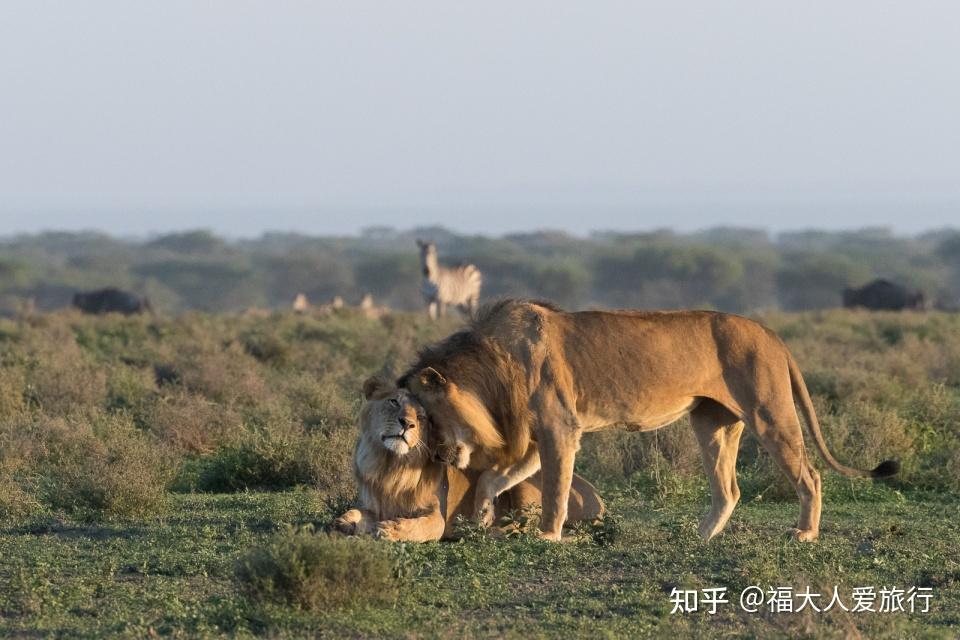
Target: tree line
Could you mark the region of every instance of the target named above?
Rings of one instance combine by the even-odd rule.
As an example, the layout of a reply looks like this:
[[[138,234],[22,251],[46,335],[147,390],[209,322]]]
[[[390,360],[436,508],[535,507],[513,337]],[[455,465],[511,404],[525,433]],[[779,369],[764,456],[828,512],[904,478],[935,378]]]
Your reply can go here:
[[[960,231],[945,230],[914,236],[897,235],[883,228],[839,232],[805,231],[772,234],[756,229],[716,228],[690,234],[665,230],[639,233],[597,232],[584,238],[550,230],[501,236],[463,235],[438,227],[403,230],[379,227],[346,237],[269,233],[255,239],[227,240],[202,229],[134,241],[94,232],[75,233],[55,232],[0,238],[0,313],[10,315],[29,301],[41,312],[67,306],[74,292],[112,286],[147,295],[160,313],[239,311],[253,307],[287,308],[299,292],[318,304],[339,296],[354,305],[368,292],[378,302],[401,310],[422,308],[417,237],[437,242],[441,264],[473,263],[483,272],[483,300],[508,295],[550,299],[566,307],[710,308],[741,313],[767,309],[800,310],[840,306],[842,289],[882,277],[926,292],[938,307],[952,309],[960,303]]]

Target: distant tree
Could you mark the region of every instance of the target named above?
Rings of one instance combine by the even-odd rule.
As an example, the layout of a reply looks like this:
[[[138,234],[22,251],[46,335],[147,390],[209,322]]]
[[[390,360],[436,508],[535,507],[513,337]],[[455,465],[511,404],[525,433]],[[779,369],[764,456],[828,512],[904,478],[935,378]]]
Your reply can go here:
[[[537,267],[532,276],[533,281],[537,283],[540,295],[556,302],[565,307],[573,309],[578,308],[588,302],[589,290],[591,282],[591,275],[582,263],[576,260],[555,260]]]
[[[145,249],[161,249],[188,255],[208,256],[224,249],[227,245],[222,239],[205,230],[196,230],[165,235],[145,243]]]
[[[22,286],[26,283],[28,276],[28,268],[22,261],[14,259],[0,259],[0,288],[9,288]]]
[[[375,300],[386,303],[395,308],[408,309],[420,309],[423,305],[420,289],[421,278],[418,255],[412,252],[408,254],[371,255],[362,258],[355,267],[355,278],[357,294],[372,293]]]
[[[630,256],[604,256],[599,259],[593,289],[615,306],[656,308],[715,307],[729,295],[729,290],[744,277],[743,266],[735,255],[710,247],[658,243],[654,245],[639,248]]]
[[[936,255],[945,262],[951,265],[960,266],[960,233],[954,232],[948,235],[940,241],[935,250]]]
[[[949,308],[960,306],[960,232],[944,230],[908,238],[881,228],[842,232],[813,231],[786,233],[771,238],[761,230],[717,228],[686,235],[665,229],[640,233],[599,232],[582,239],[559,231],[540,231],[503,236],[460,235],[438,226],[405,231],[385,227],[369,229],[359,236],[311,236],[293,233],[268,233],[259,238],[227,241],[204,230],[170,234],[142,242],[117,239],[101,233],[48,233],[0,238],[0,295],[9,300],[35,298],[40,311],[66,306],[74,291],[113,286],[149,294],[158,308],[167,311],[196,308],[214,312],[256,306],[288,307],[299,292],[318,303],[338,295],[353,304],[367,292],[398,308],[420,308],[416,237],[437,241],[442,264],[474,263],[483,271],[483,301],[506,295],[549,298],[570,309],[588,306],[660,308],[707,307],[739,312],[778,306],[791,310],[837,306],[844,286],[858,286],[877,276],[927,291],[934,300]]]
[[[843,288],[864,282],[871,277],[870,269],[863,265],[859,265],[844,256],[829,254],[804,254],[797,256],[785,256],[781,268],[776,277],[778,296],[782,308],[786,310],[798,310],[840,307]]]
[[[340,252],[324,248],[313,252],[302,250],[290,255],[273,255],[259,258],[255,262],[254,268],[264,285],[267,302],[272,306],[286,307],[290,305],[298,293],[304,293],[310,301],[325,302],[337,294],[349,298],[355,289],[353,269],[349,258]]]
[[[208,311],[227,310],[238,310],[251,306],[259,306],[265,304],[262,286],[258,286],[249,265],[241,262],[232,262],[209,260],[167,260],[138,265],[133,271],[140,277],[154,279],[175,292],[189,308]]]

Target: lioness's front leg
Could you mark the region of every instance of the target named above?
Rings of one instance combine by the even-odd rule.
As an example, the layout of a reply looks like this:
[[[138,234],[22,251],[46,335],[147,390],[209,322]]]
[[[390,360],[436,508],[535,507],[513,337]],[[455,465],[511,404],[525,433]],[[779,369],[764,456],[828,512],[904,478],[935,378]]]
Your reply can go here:
[[[493,524],[495,516],[494,500],[501,494],[534,475],[540,470],[541,465],[539,451],[535,443],[530,443],[526,453],[523,458],[515,464],[500,468],[495,467],[484,471],[478,479],[475,501],[475,512],[482,526],[488,527]]]
[[[541,526],[542,537],[556,542],[561,539],[563,525],[566,520],[569,497],[573,476],[573,471],[576,452],[579,446],[579,433],[567,431],[563,427],[557,428],[541,428],[539,435],[540,456],[542,465],[542,492],[543,496]]]
[[[375,536],[382,539],[396,541],[425,542],[441,540],[445,529],[445,520],[440,508],[439,500],[420,516],[409,518],[397,518],[376,523]]]

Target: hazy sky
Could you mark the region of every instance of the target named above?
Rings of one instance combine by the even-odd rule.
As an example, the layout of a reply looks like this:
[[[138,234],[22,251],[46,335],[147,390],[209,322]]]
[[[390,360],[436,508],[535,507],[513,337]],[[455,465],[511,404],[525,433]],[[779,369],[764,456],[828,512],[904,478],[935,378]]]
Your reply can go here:
[[[2,0],[0,9],[0,234],[49,228],[99,228],[126,235],[199,226],[238,236],[273,229],[342,234],[373,224],[412,225],[442,223],[461,230],[494,232],[549,227],[574,231],[743,224],[775,228],[889,226],[905,232],[960,223],[960,4],[947,1],[703,2],[362,2],[191,0],[58,2]]]

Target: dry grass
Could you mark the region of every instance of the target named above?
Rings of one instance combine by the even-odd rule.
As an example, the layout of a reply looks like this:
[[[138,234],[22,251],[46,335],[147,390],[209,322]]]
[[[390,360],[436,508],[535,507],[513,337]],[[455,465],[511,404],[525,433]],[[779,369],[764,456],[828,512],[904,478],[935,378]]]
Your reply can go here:
[[[395,314],[377,321],[346,312],[320,316],[274,313],[266,318],[188,314],[178,319],[94,317],[67,313],[36,316],[22,322],[0,322],[0,512],[21,514],[51,508],[88,517],[143,514],[163,508],[164,490],[227,491],[312,486],[328,499],[354,492],[349,470],[361,381],[373,372],[395,372],[411,359],[418,345],[440,338],[456,326],[428,324],[420,315]],[[841,461],[869,467],[888,457],[900,458],[904,469],[897,482],[939,491],[960,492],[960,316],[945,314],[877,314],[838,311],[803,314],[771,314],[761,319],[785,338],[804,371],[829,443]],[[701,477],[699,452],[686,421],[650,435],[610,431],[587,436],[577,465],[589,479],[616,484],[640,475],[662,486]],[[792,492],[747,433],[739,460],[740,473],[755,490],[792,499]]]
[[[239,413],[231,407],[225,407],[207,399],[181,390],[175,390],[168,394],[158,395],[141,408],[143,425],[177,452],[188,454],[211,454],[219,448],[239,441],[244,432],[243,422]]]
[[[87,414],[73,418],[38,416],[25,416],[3,423],[2,430],[3,451],[2,484],[9,492],[3,501],[18,506],[21,513],[26,506],[66,511],[84,519],[105,516],[143,516],[161,509],[167,497],[166,488],[173,476],[174,467],[171,460],[149,435],[136,428],[128,417],[117,414],[99,414],[91,419]]]

